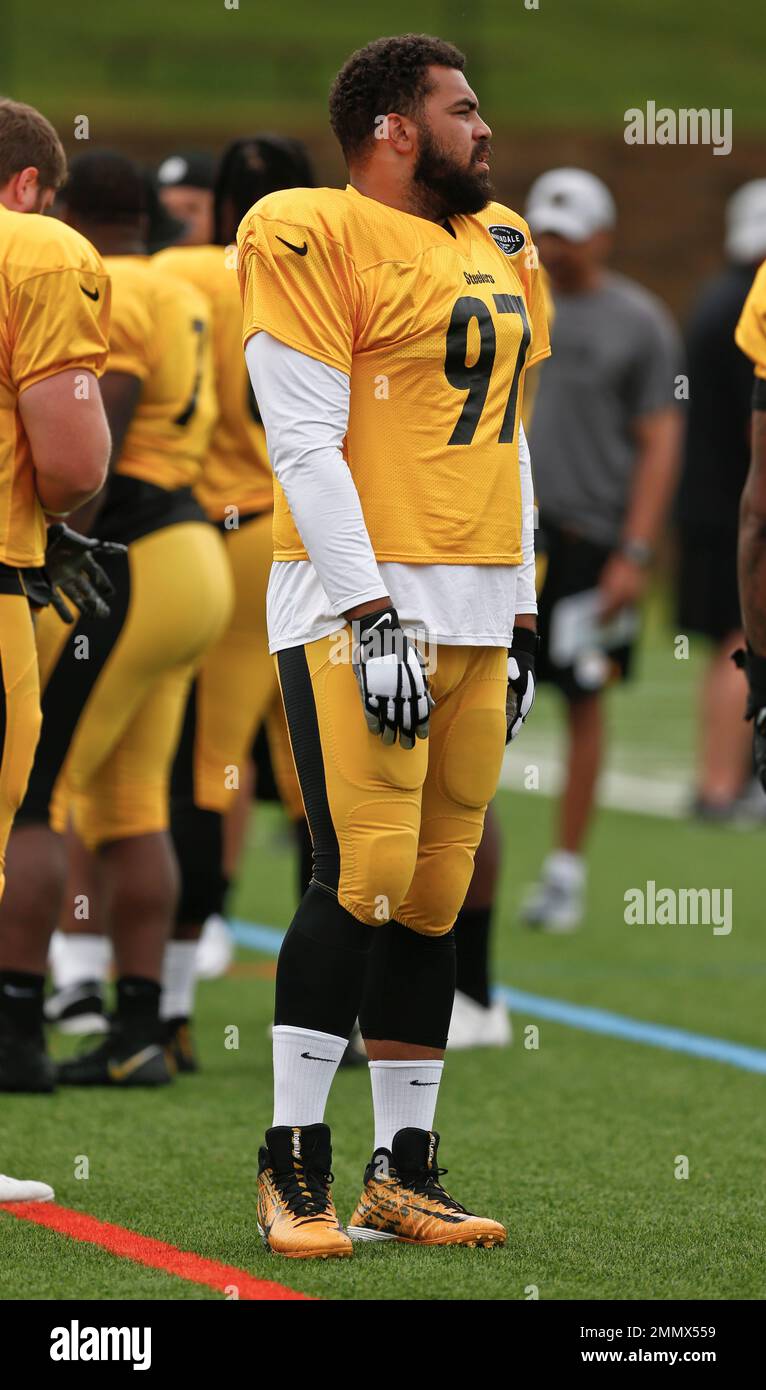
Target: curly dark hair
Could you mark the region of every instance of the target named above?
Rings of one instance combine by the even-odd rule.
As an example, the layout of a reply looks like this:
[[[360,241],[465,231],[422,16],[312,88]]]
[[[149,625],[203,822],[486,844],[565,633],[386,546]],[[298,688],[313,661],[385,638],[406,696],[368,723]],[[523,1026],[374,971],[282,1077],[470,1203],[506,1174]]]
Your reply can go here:
[[[431,65],[464,70],[465,55],[449,42],[425,34],[408,34],[374,40],[350,56],[336,77],[331,88],[329,101],[330,123],[347,160],[359,156],[374,138],[376,117],[395,111],[416,118],[433,86],[426,71]]]

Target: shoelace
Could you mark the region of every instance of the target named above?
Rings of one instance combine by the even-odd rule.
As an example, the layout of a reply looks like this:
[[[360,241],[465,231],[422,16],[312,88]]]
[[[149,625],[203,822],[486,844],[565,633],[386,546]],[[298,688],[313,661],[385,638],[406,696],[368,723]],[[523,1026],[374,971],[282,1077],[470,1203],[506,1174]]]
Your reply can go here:
[[[287,1207],[293,1214],[305,1219],[313,1219],[325,1215],[330,1205],[330,1195],[329,1186],[334,1180],[334,1175],[330,1172],[326,1173],[312,1172],[305,1176],[301,1165],[297,1164],[291,1169],[273,1176]]]
[[[432,1199],[437,1199],[448,1210],[467,1215],[467,1210],[449,1195],[438,1180],[449,1171],[445,1168],[438,1168],[434,1170],[427,1170],[425,1176],[421,1171],[414,1175],[408,1175],[400,1174],[400,1179],[403,1185],[409,1188],[418,1195]]]

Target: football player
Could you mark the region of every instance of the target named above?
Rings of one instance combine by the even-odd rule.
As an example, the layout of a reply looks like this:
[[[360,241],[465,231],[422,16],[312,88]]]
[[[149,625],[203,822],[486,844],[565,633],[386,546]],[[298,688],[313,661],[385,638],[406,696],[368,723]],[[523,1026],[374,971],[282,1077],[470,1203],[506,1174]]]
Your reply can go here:
[[[746,671],[749,690],[745,718],[753,721],[755,771],[766,791],[766,548],[764,541],[766,522],[766,265],[761,265],[744,305],[735,335],[738,346],[754,363],[754,381],[752,403],[752,434],[750,467],[742,496],[738,553],[739,587],[747,649],[735,654],[735,659]]]
[[[266,593],[272,553],[273,484],[263,428],[241,349],[241,308],[237,271],[236,229],[243,215],[260,197],[277,189],[314,185],[314,176],[305,149],[299,142],[274,136],[256,136],[233,141],[223,153],[215,189],[215,245],[168,249],[154,257],[155,268],[186,279],[205,295],[210,305],[219,414],[197,497],[224,539],[234,581],[235,603],[230,623],[201,666],[190,692],[172,778],[172,831],[181,872],[181,890],[173,939],[166,952],[163,1009],[170,1045],[181,1069],[196,1069],[188,1025],[193,1006],[198,940],[205,921],[221,918],[236,855],[225,825],[243,782],[255,731],[265,717],[279,691],[266,633]]]
[[[48,576],[42,568],[47,555],[46,521],[52,517],[61,537],[60,518],[87,501],[103,485],[110,448],[109,431],[97,383],[106,362],[110,296],[109,281],[98,253],[76,232],[43,215],[67,173],[64,152],[55,130],[37,110],[7,99],[0,102],[0,546],[0,723],[3,733],[0,766],[0,893],[4,883],[5,851],[15,812],[25,792],[40,727],[38,669],[29,592],[39,601],[51,592],[50,579],[63,576],[54,563]],[[44,968],[16,926],[0,935],[0,1089],[14,1081],[7,1068],[20,1047],[41,1050]],[[47,1184],[20,1181],[0,1175],[0,1201],[51,1200],[54,1192]]]
[[[492,1246],[506,1240],[501,1223],[466,1211],[441,1185],[434,1117],[455,985],[454,921],[469,884],[486,807],[495,790],[506,741],[519,731],[531,705],[536,647],[531,472],[519,416],[525,369],[549,354],[548,334],[533,248],[524,219],[490,199],[490,137],[457,48],[436,38],[409,35],[375,41],[351,56],[335,80],[330,97],[331,122],[350,169],[347,188],[272,193],[245,217],[238,233],[246,356],[275,474],[274,558],[268,594],[268,625],[314,849],[314,876],[285,938],[278,962],[273,1043],[276,1106],[260,1159],[258,1221],[268,1248],[291,1257],[348,1256],[355,1240]],[[370,1060],[375,1126],[374,1149],[348,1233],[337,1217],[331,1193],[331,1136],[323,1116],[329,1089],[357,1015]],[[413,631],[429,633],[429,674]]]
[[[130,545],[107,566],[116,592],[109,621],[97,624],[80,613],[68,629],[54,613],[43,615],[38,636],[43,697],[43,727],[26,797],[20,809],[12,873],[2,913],[3,928],[23,929],[41,970],[60,903],[64,919],[112,932],[117,968],[117,1013],[108,1037],[94,1050],[61,1064],[57,1079],[68,1084],[154,1085],[171,1079],[157,1021],[162,957],[176,902],[177,869],[168,830],[168,779],[189,683],[196,663],[223,628],[230,610],[230,578],[223,546],[191,492],[205,456],[216,413],[208,305],[188,284],[157,273],[145,255],[145,182],[139,170],[121,155],[94,152],[76,160],[60,200],[64,219],[90,238],[102,253],[113,284],[108,366],[101,386],[114,441],[106,495],[89,505],[86,521],[100,538]],[[54,1080],[49,1059],[40,1050],[17,1057],[16,1088],[49,1090]],[[64,888],[64,833],[69,825],[68,882]]]

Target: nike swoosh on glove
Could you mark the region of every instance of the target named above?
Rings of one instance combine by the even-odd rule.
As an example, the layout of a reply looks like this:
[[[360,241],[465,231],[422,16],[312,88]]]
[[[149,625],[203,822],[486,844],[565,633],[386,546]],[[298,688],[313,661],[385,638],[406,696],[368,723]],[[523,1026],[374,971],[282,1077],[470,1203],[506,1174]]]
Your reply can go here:
[[[430,713],[433,703],[429,690],[424,662],[415,644],[409,641],[401,628],[397,612],[392,606],[370,613],[352,621],[352,666],[358,682],[369,732],[381,736],[385,744],[392,744],[398,739],[403,749],[413,749],[416,738],[428,738]]]
[[[763,789],[766,791],[766,658],[756,654],[748,644],[747,650],[739,649],[733,653],[731,658],[737,667],[745,671],[748,683],[748,697],[745,712],[745,720],[753,720],[753,754],[755,771]]]
[[[81,535],[62,523],[57,523],[48,527],[45,560],[45,574],[50,585],[49,601],[63,621],[71,623],[75,620],[58,593],[59,588],[76,607],[81,615],[88,617],[107,618],[110,612],[107,600],[115,594],[114,585],[95,558],[127,553],[127,547],[118,543],[103,541]]]
[[[517,737],[534,703],[536,686],[535,661],[540,638],[530,629],[515,626],[513,630],[513,643],[508,656],[508,685],[506,703],[506,715],[507,725],[506,744]]]

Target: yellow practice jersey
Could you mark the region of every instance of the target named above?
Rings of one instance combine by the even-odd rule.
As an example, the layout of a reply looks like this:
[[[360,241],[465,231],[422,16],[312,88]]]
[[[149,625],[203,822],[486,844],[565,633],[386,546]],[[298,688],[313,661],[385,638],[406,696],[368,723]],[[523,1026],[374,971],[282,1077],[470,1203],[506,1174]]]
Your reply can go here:
[[[766,380],[766,261],[758,270],[744,305],[735,333],[735,340],[740,349],[755,363],[755,375]]]
[[[141,380],[141,393],[116,466],[116,473],[172,490],[196,485],[201,472],[217,413],[212,354],[210,312],[207,300],[186,282],[156,270],[147,256],[108,256],[104,261],[112,281],[112,311],[107,372],[123,372]]]
[[[525,369],[549,354],[548,333],[535,249],[523,218],[495,202],[476,215],[454,216],[445,226],[396,210],[349,188],[285,191],[266,196],[245,216],[239,230],[239,273],[244,306],[244,341],[260,330],[350,376],[350,416],[344,451],[360,498],[374,552],[380,561],[431,564],[517,564],[522,561],[518,426]],[[276,560],[306,558],[281,488],[275,486],[274,544]]]
[[[0,563],[22,567],[43,565],[46,525],[37,496],[32,456],[18,408],[18,397],[28,388],[66,370],[86,369],[100,376],[106,361],[110,298],[110,284],[100,256],[85,238],[55,218],[11,212],[0,205]]]
[[[196,488],[196,494],[210,519],[219,520],[230,514],[226,509],[235,505],[241,515],[271,509],[273,497],[272,474],[267,454],[265,434],[250,383],[242,347],[242,308],[237,275],[237,247],[208,246],[170,247],[154,255],[153,262],[157,268],[189,281],[207,297],[212,313],[212,331],[216,389],[219,413],[202,476]]]

